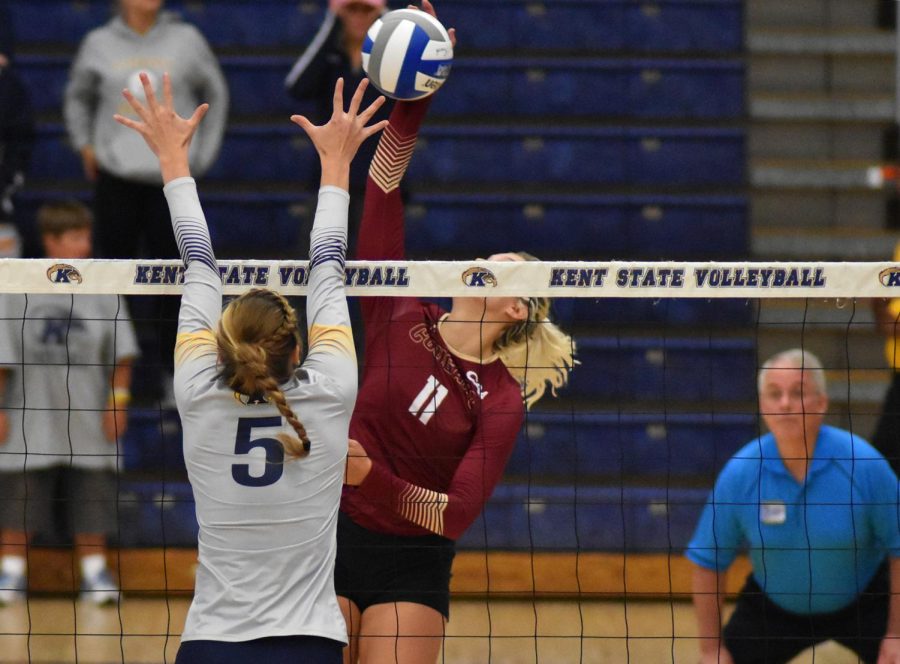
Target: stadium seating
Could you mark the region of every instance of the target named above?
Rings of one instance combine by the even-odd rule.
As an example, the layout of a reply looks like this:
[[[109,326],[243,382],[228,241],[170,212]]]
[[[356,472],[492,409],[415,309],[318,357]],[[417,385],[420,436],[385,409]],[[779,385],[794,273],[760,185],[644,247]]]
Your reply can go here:
[[[472,257],[472,250],[487,254],[510,250],[512,241],[517,250],[527,250],[543,259],[562,258],[578,255],[581,260],[633,259],[644,258],[720,258],[742,256],[747,248],[747,202],[743,197],[638,195],[632,196],[602,195],[542,195],[440,194],[414,194],[407,211],[407,248],[411,256],[432,257],[447,255],[459,259]],[[583,313],[592,320],[609,308],[596,309],[592,302]]]
[[[661,0],[643,4],[627,0],[555,0],[543,4],[521,0],[444,0],[441,5],[442,20],[465,36],[465,47],[482,51],[626,51],[734,53],[742,49],[742,0]],[[311,39],[322,19],[323,4],[309,0],[169,0],[166,6],[182,13],[185,19],[197,25],[215,47],[292,48],[299,49]],[[13,12],[16,33],[23,43],[77,44],[86,32],[108,19],[110,4],[104,0],[8,0]]]
[[[749,324],[755,315],[756,305],[754,301],[734,299],[703,300],[699,299],[674,299],[653,300],[646,298],[617,298],[613,299],[565,298],[553,300],[553,309],[556,319],[567,324],[591,325],[621,328],[652,325],[662,325],[668,328],[686,327],[694,331],[710,328],[735,327]]]
[[[545,412],[529,412],[506,471],[506,478],[522,480],[537,474],[545,481],[570,482],[575,481],[615,482],[627,477],[688,477],[711,482],[726,460],[744,444],[759,434],[756,418],[748,414],[638,414],[579,411],[569,413]]]
[[[485,510],[457,543],[461,549],[550,550],[607,550],[633,553],[668,552],[682,549],[689,539],[708,494],[708,489],[644,488],[631,487],[565,486],[508,483],[498,486]],[[119,530],[117,540],[121,546],[190,546],[196,544],[197,528],[193,496],[187,482],[126,482],[121,486],[118,508]]]
[[[712,402],[752,401],[755,396],[756,353],[754,340],[750,338],[720,338],[710,339],[683,337],[630,337],[622,335],[578,338],[578,356],[582,363],[582,369],[573,372],[566,394],[571,398],[603,400],[621,405],[636,402],[664,401],[670,409],[686,402],[698,402],[707,406]]]
[[[431,127],[423,130],[415,159],[411,164],[408,180],[413,185],[441,184],[489,183],[576,184],[739,185],[744,179],[745,134],[740,129],[646,128],[581,128],[536,126],[510,127],[458,125]],[[219,161],[207,175],[208,179],[307,182],[316,159],[310,144],[293,125],[287,122],[280,126],[241,125],[228,129]],[[32,171],[35,180],[50,176],[76,178],[80,176],[80,160],[67,149],[62,126],[43,126]]]
[[[120,484],[117,508],[118,531],[114,536],[115,543],[124,547],[143,546],[192,547],[196,546],[199,528],[196,520],[195,505],[190,485],[183,481],[163,481],[128,481]]]
[[[435,116],[492,116],[498,100],[502,99],[504,117],[516,116],[531,117],[565,113],[570,117],[701,118],[740,118],[743,107],[743,66],[737,61],[689,60],[643,60],[462,58],[454,62],[454,76],[448,79],[446,92],[435,98]],[[231,111],[236,117],[294,113],[299,108],[284,89],[284,79],[293,64],[293,58],[281,56],[225,56],[220,59],[231,90]],[[61,104],[71,58],[62,56],[24,55],[19,60],[38,111],[59,111]]]
[[[452,74],[433,106],[410,169],[407,246],[411,258],[467,258],[519,248],[558,261],[630,259],[716,260],[745,258],[749,245],[749,205],[744,191],[746,152],[742,0],[441,0],[441,18],[462,35]],[[622,300],[567,299],[554,301],[554,317],[576,334],[580,365],[550,411],[529,412],[501,486],[459,544],[465,549],[670,552],[685,546],[716,472],[734,451],[760,432],[754,409],[756,344],[743,333],[756,314],[747,300]],[[314,193],[306,189],[316,158],[308,141],[286,120],[289,113],[311,110],[288,97],[282,83],[294,60],[320,27],[325,0],[168,0],[167,5],[198,26],[218,52],[232,95],[231,117],[220,158],[206,178],[200,194],[219,256],[292,257],[309,225]],[[109,17],[109,0],[9,0],[21,49],[18,61],[41,119],[29,182],[17,213],[29,222],[43,200],[74,197],[89,201],[79,159],[67,146],[60,115],[64,88],[75,47],[87,32]],[[197,532],[192,494],[185,478],[177,413],[134,407],[121,449],[126,472],[121,491],[119,543],[126,546],[195,546]]]
[[[545,550],[604,550],[634,553],[654,553],[680,551],[690,538],[708,494],[708,489],[692,489],[584,486],[580,485],[556,486],[535,484],[505,484],[498,486],[484,511],[457,543],[461,549]]]

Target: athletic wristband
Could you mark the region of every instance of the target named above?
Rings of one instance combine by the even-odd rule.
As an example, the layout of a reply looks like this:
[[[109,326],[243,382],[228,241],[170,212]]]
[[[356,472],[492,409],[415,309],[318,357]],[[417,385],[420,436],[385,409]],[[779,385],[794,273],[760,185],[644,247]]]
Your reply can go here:
[[[131,401],[131,394],[130,389],[122,387],[116,387],[110,393],[107,402],[107,408],[117,409],[121,410],[127,408]]]

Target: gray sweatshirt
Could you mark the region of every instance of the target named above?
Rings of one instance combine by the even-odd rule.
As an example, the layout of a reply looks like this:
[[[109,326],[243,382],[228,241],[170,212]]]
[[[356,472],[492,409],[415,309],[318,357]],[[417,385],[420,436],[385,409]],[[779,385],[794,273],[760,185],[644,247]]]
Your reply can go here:
[[[115,17],[102,27],[92,30],[83,40],[71,69],[64,99],[64,117],[72,146],[79,151],[86,145],[93,145],[100,168],[117,177],[150,184],[161,183],[158,162],[139,134],[117,123],[112,117],[115,113],[134,118],[135,114],[122,96],[122,90],[127,87],[142,101],[144,96],[138,74],[147,71],[160,99],[162,94],[162,76],[166,71],[170,75],[177,113],[188,118],[200,103],[209,102],[210,108],[192,142],[190,157],[192,172],[200,176],[211,167],[220,149],[228,111],[228,89],[216,58],[205,39],[195,27],[180,21],[178,16],[169,12],[160,12],[156,24],[143,36],[129,28],[120,17]]]

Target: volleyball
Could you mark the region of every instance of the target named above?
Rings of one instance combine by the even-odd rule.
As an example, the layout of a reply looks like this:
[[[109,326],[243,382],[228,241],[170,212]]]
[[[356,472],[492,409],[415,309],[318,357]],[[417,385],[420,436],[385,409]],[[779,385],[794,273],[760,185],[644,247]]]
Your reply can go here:
[[[435,92],[447,79],[452,65],[453,47],[448,32],[437,19],[423,11],[411,9],[402,9],[386,13],[371,26],[364,41],[362,52],[362,66],[372,84],[386,96],[401,100],[412,100],[425,97]]]

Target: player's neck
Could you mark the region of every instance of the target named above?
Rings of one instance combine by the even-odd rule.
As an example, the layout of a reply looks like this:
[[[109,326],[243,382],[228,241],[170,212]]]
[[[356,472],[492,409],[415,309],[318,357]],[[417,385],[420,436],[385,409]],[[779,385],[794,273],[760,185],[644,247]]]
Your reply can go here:
[[[505,327],[502,323],[480,321],[481,316],[467,316],[454,310],[440,320],[438,329],[442,338],[450,350],[459,355],[469,358],[490,359],[496,354],[493,347]]]

